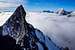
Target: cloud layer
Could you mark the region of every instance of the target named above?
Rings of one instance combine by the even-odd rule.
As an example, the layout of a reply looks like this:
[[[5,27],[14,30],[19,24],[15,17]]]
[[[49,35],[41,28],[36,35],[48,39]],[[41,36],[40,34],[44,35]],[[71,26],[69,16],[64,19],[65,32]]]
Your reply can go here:
[[[11,8],[11,9],[14,8],[15,8],[21,4],[22,4],[23,0],[0,0],[0,11]]]

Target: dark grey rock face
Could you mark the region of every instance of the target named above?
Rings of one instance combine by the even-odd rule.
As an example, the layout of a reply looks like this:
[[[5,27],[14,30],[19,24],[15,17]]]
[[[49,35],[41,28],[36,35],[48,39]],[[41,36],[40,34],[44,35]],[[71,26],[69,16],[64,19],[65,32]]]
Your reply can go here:
[[[27,28],[25,18],[26,12],[25,12],[23,7],[21,6],[23,5],[19,6],[13,14],[8,20],[9,21],[5,21],[7,22],[3,25],[3,34],[6,34],[7,36],[7,34],[15,39],[17,42],[18,43],[20,39],[20,41],[23,41],[21,40],[23,37],[22,36],[26,34],[26,28],[27,30],[26,26]],[[19,40],[18,40],[18,39],[19,39]]]
[[[5,36],[8,37],[8,38],[4,38],[4,39],[6,39],[5,41],[7,41],[7,39],[9,39],[9,37],[11,37],[10,39],[13,39],[13,41],[12,42],[13,44],[10,45],[13,46],[13,48],[15,48],[15,49],[12,50],[18,50],[18,49],[16,49],[16,48],[20,48],[20,50],[22,49],[23,50],[25,49],[25,50],[60,50],[60,48],[52,42],[50,38],[44,35],[43,34],[40,30],[36,29],[32,25],[26,22],[25,17],[26,16],[26,12],[24,11],[24,8],[22,7],[22,5],[19,6],[12,15],[12,16],[7,20],[6,23],[0,28],[2,30],[0,31],[2,34],[1,34],[1,37],[5,37]],[[11,40],[8,40],[8,43],[10,44]],[[15,42],[13,43],[13,41]],[[6,45],[8,45],[7,43]],[[3,38],[0,38],[3,39]],[[1,42],[2,43],[2,42]],[[14,45],[13,45],[14,44]],[[11,48],[11,47],[10,48]]]

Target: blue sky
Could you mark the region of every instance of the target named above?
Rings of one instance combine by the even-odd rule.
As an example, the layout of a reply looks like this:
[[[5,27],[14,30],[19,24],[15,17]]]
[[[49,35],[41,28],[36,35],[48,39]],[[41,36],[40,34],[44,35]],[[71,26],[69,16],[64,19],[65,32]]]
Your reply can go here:
[[[54,10],[59,8],[63,8],[67,10],[75,10],[75,0],[27,0],[27,4],[26,2],[27,6],[27,8],[30,10]]]
[[[73,10],[75,11],[75,0],[0,0],[0,11],[5,10],[14,10],[14,7],[15,9],[18,5],[23,4],[23,6],[24,6],[26,10],[32,11],[36,11],[49,10],[55,10],[59,8],[64,8],[66,10],[70,10],[68,11]]]

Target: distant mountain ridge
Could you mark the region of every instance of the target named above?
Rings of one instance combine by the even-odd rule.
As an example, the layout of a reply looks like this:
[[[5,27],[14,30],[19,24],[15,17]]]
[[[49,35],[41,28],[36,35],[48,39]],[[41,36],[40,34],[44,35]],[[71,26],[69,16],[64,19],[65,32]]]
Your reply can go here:
[[[61,9],[58,9],[56,13],[62,15],[67,15],[71,13],[71,12],[64,10],[64,8],[59,8]]]
[[[43,10],[43,12],[50,13],[55,13],[61,15],[67,15],[72,13],[72,11],[67,11],[63,9],[65,8],[60,8],[55,11],[45,10]]]

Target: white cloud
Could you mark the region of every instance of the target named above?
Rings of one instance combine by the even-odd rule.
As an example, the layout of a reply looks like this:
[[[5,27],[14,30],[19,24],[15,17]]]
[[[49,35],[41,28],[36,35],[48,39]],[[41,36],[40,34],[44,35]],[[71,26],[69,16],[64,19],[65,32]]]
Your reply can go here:
[[[0,0],[0,10],[3,10],[9,8],[7,9],[12,8],[10,9],[15,8],[21,4],[23,4],[23,1],[25,0]]]
[[[12,3],[6,3],[0,2],[0,8],[3,8],[14,7],[18,6],[20,4]]]
[[[70,50],[75,50],[75,16],[74,16],[70,18],[69,18],[66,16],[59,16],[58,14],[52,13],[47,13],[33,12],[29,12],[27,17],[26,18],[27,22],[31,24],[36,28],[40,30],[46,35],[50,37],[54,43],[60,47],[68,47],[69,49]]]

